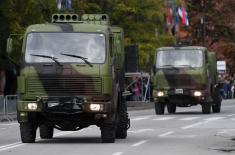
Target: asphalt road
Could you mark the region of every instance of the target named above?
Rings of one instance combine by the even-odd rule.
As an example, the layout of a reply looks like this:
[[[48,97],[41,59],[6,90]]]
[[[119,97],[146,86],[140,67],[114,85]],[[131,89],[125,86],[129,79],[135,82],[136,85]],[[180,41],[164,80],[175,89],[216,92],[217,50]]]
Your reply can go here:
[[[26,155],[30,154],[37,155],[73,155],[77,154],[82,155],[154,155],[190,155],[214,155],[235,154],[235,100],[227,100],[222,103],[222,112],[218,114],[202,115],[200,106],[185,108],[178,108],[176,114],[156,115],[153,109],[138,110],[129,112],[131,120],[131,127],[128,131],[128,138],[123,140],[116,140],[116,143],[112,144],[102,144],[100,138],[100,132],[99,128],[92,126],[83,130],[75,132],[66,132],[56,131],[55,138],[51,140],[42,140],[38,138],[35,144],[24,144],[20,142],[19,126],[16,122],[4,123],[0,123],[0,155]]]

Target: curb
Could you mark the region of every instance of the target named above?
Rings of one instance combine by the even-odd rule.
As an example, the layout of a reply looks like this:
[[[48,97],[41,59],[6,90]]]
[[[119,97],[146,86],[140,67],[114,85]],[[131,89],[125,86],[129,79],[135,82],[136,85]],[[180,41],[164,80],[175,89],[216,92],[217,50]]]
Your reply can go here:
[[[154,102],[150,102],[136,101],[127,101],[127,107],[128,111],[137,110],[152,109],[154,109]]]

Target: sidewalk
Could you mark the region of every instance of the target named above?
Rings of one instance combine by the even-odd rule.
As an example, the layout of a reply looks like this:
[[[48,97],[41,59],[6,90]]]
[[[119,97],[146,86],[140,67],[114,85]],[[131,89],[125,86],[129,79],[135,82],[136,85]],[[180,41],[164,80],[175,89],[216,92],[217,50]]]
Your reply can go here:
[[[152,109],[154,109],[154,102],[150,102],[136,101],[127,101],[127,107],[128,111],[137,110]]]

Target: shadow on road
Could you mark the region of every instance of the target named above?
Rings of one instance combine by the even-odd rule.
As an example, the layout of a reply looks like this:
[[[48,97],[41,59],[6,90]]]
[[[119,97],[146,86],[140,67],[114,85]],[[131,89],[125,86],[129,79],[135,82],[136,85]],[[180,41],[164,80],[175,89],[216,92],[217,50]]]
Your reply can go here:
[[[75,143],[101,143],[101,138],[99,137],[54,137],[56,138],[45,140],[41,140],[41,139],[37,141],[36,142],[36,143],[45,144],[57,144],[55,143],[59,144],[58,143],[62,144]]]
[[[166,114],[169,115],[205,115],[201,113],[203,112],[197,111],[199,112],[193,111],[194,112],[190,111],[187,111],[183,112],[177,112],[173,114]]]

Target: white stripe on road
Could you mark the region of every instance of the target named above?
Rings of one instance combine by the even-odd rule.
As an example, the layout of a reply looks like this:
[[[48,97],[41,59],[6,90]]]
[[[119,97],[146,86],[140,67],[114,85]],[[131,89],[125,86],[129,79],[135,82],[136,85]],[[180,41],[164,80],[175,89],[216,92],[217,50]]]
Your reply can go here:
[[[116,152],[111,155],[120,155],[124,153],[122,152]]]
[[[143,140],[139,142],[132,145],[130,146],[134,147],[137,147],[147,142],[147,140]]]
[[[184,121],[195,120],[201,118],[199,117],[189,117],[180,119],[178,120]]]
[[[156,130],[153,129],[142,129],[138,130],[128,131],[128,133],[132,133],[136,134],[146,132],[151,132]]]
[[[8,128],[0,128],[2,130],[6,130]]]
[[[171,131],[158,135],[160,137],[165,137],[174,133],[174,131]]]
[[[212,117],[204,119],[204,121],[203,121],[189,125],[182,127],[182,129],[187,129],[192,128],[197,126],[206,124],[210,122],[211,121],[216,121],[224,118],[226,117]]]
[[[198,136],[195,135],[173,135],[169,137],[172,138],[183,139],[190,138],[194,138]]]
[[[232,115],[226,115],[229,117],[235,116],[235,114],[230,114]]]
[[[0,126],[9,126],[18,125],[20,123],[0,123]]]
[[[235,121],[235,118],[230,119],[234,121]]]
[[[227,129],[223,130],[217,133],[219,134],[223,134],[231,132],[234,132],[235,130],[235,129]]]
[[[149,119],[150,118],[154,116],[140,116],[142,117],[137,117],[130,120],[132,121],[136,121]]]
[[[25,143],[19,142],[15,142],[17,143],[14,143],[6,145],[0,146],[0,152],[3,151],[11,149],[25,145],[27,144]],[[78,132],[79,132],[81,131],[77,131],[73,132],[61,132],[54,134],[55,136],[54,137],[62,136],[67,135]],[[36,138],[36,140],[40,139],[41,138]]]
[[[0,146],[0,151],[4,151],[7,150],[18,147],[24,145],[26,145],[20,142],[15,142],[17,143],[14,143],[6,145]]]
[[[162,118],[158,118],[152,119],[155,121],[161,121],[174,119],[176,117],[160,117]]]
[[[200,122],[189,125],[183,127],[180,129],[187,129],[195,127],[201,125],[206,124],[210,121],[204,121]]]
[[[224,118],[226,117],[212,117],[204,119],[206,121],[214,121],[219,120]]]

